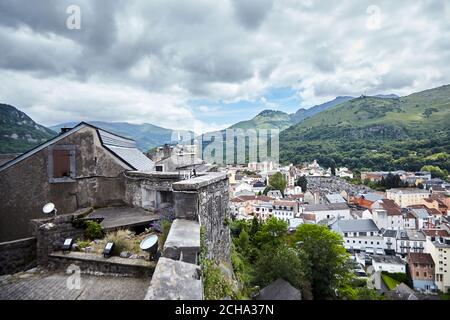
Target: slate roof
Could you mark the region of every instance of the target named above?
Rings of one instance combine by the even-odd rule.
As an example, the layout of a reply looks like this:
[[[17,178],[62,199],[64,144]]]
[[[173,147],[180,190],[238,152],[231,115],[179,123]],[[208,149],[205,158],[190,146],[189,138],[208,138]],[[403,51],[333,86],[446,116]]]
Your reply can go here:
[[[397,230],[390,230],[382,229],[383,238],[384,237],[395,238],[397,234]]]
[[[378,228],[372,219],[355,219],[353,220],[339,220],[332,224],[331,229],[337,232],[343,233],[348,232],[378,232],[379,230]]]
[[[0,171],[1,171],[25,159],[74,133],[85,127],[90,127],[96,130],[103,147],[110,151],[115,156],[124,162],[129,168],[127,169],[146,172],[153,171],[154,163],[141,152],[137,149],[135,141],[104,130],[85,122],[81,122],[73,128],[63,133],[28,151],[0,167]]]
[[[329,203],[346,203],[346,200],[339,194],[328,194],[324,196],[326,197],[326,198]]]
[[[373,202],[380,200],[384,198],[384,195],[379,194],[375,193],[366,193],[368,194],[363,194],[359,195],[359,197],[363,197],[367,200]]]
[[[373,257],[372,255],[372,260],[378,263],[382,263],[397,264],[405,265],[406,264],[400,257],[391,255],[374,255]]]
[[[421,219],[427,219],[429,216],[428,211],[426,209],[420,208],[421,209],[415,208],[411,208],[411,212],[416,218]]]
[[[349,209],[349,206],[345,203],[335,203],[331,204],[319,204],[309,205],[305,205],[305,212],[324,211],[342,210]]]
[[[301,300],[301,292],[295,288],[286,281],[280,278],[279,278],[261,290],[259,294],[253,299],[258,300]]]

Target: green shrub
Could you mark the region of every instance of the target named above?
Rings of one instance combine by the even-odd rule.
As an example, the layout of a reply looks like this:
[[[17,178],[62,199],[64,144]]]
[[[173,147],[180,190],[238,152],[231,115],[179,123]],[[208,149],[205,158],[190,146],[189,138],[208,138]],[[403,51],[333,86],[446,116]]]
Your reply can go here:
[[[163,247],[166,240],[168,236],[171,226],[172,223],[170,221],[166,220],[163,220],[161,224],[161,230],[162,234],[160,240],[160,245],[161,249]]]
[[[126,230],[117,230],[119,231],[112,232],[107,234],[105,238],[106,243],[111,242],[115,243],[114,244],[113,253],[115,255],[119,255],[123,251],[135,252],[139,252],[139,244],[137,244],[132,240],[130,238],[130,232]]]
[[[202,262],[202,271],[204,290],[204,295],[206,300],[218,300],[223,298],[229,296],[233,295],[233,291],[229,280],[226,279],[221,270],[219,266],[214,262],[205,258]]]
[[[86,239],[92,240],[97,239],[101,239],[103,236],[103,232],[102,228],[100,224],[94,221],[87,220],[85,223],[85,230],[84,235]]]
[[[84,241],[78,240],[76,243],[80,249],[83,249],[90,246],[91,244],[91,242],[89,241]]]

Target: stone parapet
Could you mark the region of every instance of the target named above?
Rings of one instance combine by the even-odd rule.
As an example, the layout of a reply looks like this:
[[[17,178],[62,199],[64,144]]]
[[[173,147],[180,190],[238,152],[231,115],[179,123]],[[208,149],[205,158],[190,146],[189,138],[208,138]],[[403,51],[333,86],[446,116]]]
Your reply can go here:
[[[151,276],[155,268],[156,262],[139,259],[135,259],[123,258],[114,256],[109,258],[105,258],[97,254],[77,252],[64,252],[58,251],[50,254],[49,259],[48,266],[50,270],[59,271],[66,271],[70,266],[73,271],[75,265],[79,268],[81,273],[86,274],[131,277],[147,277]]]
[[[10,274],[26,270],[36,266],[37,263],[36,258],[36,254],[37,248],[36,243],[36,238],[32,237],[33,238],[27,238],[6,242],[0,243],[0,275]]]
[[[162,256],[168,258],[175,260],[179,260],[190,263],[196,264],[200,249],[200,226],[198,222],[188,220],[176,219],[172,224],[167,238],[164,245]]]
[[[199,266],[184,262],[161,257],[158,262],[152,278],[151,283],[146,295],[145,300],[203,300],[203,291],[202,282],[200,276],[201,271]]]

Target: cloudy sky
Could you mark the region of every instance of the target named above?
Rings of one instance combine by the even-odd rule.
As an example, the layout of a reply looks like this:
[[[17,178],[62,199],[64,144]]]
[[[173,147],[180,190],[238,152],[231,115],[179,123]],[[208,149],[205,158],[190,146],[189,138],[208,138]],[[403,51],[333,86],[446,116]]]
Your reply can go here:
[[[117,1],[37,0],[31,5],[29,0],[0,0],[0,102],[14,105],[44,125],[83,120],[126,121],[136,123],[151,123],[165,127],[201,131],[221,128],[250,117],[267,108],[291,112],[330,100],[339,95],[383,94],[394,93],[402,95],[450,83],[450,0],[383,1],[243,0],[153,0]],[[81,14],[80,29],[70,29],[66,25],[76,26],[74,12],[66,9],[72,5],[78,6]]]

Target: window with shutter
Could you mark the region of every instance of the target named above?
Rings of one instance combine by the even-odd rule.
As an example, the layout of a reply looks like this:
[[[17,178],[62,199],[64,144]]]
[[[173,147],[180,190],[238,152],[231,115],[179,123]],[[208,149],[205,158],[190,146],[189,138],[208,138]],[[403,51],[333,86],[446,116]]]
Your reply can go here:
[[[70,151],[68,150],[54,150],[53,153],[53,177],[55,178],[70,177]]]
[[[75,160],[76,150],[76,146],[72,145],[57,145],[53,146],[50,146],[48,150],[48,170],[49,182],[54,183],[75,182],[74,178],[76,177],[76,165]]]

